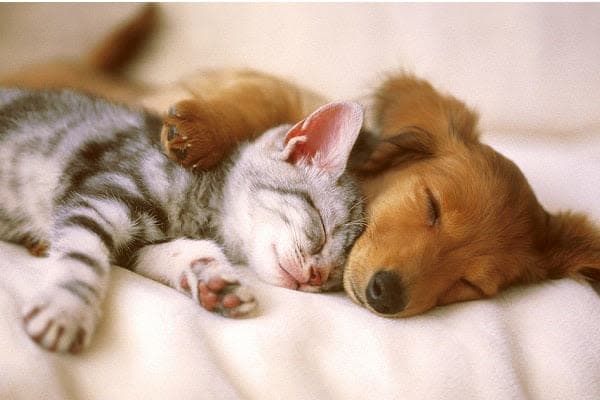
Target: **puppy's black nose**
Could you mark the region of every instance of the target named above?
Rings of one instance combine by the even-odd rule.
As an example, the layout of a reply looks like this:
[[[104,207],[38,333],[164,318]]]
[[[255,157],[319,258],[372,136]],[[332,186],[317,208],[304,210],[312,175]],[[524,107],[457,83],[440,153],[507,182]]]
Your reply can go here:
[[[373,275],[366,289],[366,298],[368,303],[373,309],[382,314],[395,314],[401,311],[405,308],[406,304],[404,289],[399,277],[395,273],[388,271],[380,271]]]

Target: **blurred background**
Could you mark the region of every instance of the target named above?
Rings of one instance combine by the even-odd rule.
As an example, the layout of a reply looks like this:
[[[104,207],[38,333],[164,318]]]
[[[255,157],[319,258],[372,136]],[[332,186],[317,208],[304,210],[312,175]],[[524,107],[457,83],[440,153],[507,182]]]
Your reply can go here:
[[[439,87],[452,93],[480,111],[484,129],[541,129],[561,135],[566,131],[586,131],[600,123],[600,4],[379,4],[357,3],[335,4],[198,3],[178,4],[161,4],[162,25],[150,49],[131,70],[133,77],[154,83],[169,83],[201,67],[251,67],[291,78],[334,99],[364,99],[388,72],[404,68],[430,80]],[[117,25],[135,13],[143,5],[139,3],[1,3],[0,11],[0,73],[10,72],[30,63],[60,58],[77,58]]]

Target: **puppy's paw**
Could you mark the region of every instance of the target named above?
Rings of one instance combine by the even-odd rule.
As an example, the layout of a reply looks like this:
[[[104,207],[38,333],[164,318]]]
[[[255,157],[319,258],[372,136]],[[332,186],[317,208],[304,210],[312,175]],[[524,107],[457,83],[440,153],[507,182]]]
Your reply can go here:
[[[207,103],[197,100],[184,100],[173,105],[164,119],[164,123],[161,133],[161,140],[164,150],[168,157],[178,162],[187,168],[191,168],[195,170],[205,170],[213,167],[224,158],[229,149],[227,144],[223,126],[224,118],[218,118]]]
[[[257,303],[249,288],[240,284],[232,267],[217,259],[208,257],[193,260],[181,275],[177,289],[191,297],[208,311],[215,312],[226,317],[235,318],[247,316],[256,309]]]
[[[40,295],[24,307],[23,316],[24,329],[30,337],[42,347],[49,351],[56,352],[68,352],[74,354],[78,353],[89,345],[99,316],[99,311],[67,291],[60,288],[54,288]]]

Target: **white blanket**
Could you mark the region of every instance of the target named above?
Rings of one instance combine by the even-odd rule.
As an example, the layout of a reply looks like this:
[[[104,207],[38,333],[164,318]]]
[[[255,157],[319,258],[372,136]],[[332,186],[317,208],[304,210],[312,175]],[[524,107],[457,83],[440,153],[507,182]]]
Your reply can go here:
[[[0,399],[220,399],[237,398],[260,399],[394,399],[494,399],[522,398],[545,399],[597,399],[600,392],[600,297],[588,284],[565,279],[527,287],[513,288],[494,300],[478,301],[440,308],[425,315],[401,320],[380,318],[359,307],[341,294],[306,294],[265,285],[246,272],[253,283],[261,309],[256,319],[230,320],[209,314],[179,292],[116,267],[102,322],[91,348],[78,356],[56,356],[39,349],[22,331],[19,313],[22,300],[41,283],[46,260],[34,259],[22,248],[0,242]],[[557,208],[576,199],[599,217],[597,199],[600,195],[599,174],[600,139],[590,138],[569,144],[521,138],[517,141],[503,138],[495,144],[523,166],[533,183],[539,192],[553,187],[552,201]],[[566,171],[568,183],[559,180]]]
[[[251,277],[261,308],[257,318],[230,321],[203,311],[189,299],[164,286],[115,267],[103,319],[90,348],[79,356],[53,355],[39,349],[21,330],[20,305],[42,282],[45,260],[33,259],[17,246],[0,244],[0,399],[347,399],[600,399],[600,296],[586,283],[566,279],[510,289],[495,299],[465,303],[436,309],[422,316],[399,320],[379,318],[354,304],[342,294],[306,294],[268,286]],[[540,199],[550,211],[569,208],[589,213],[597,224],[600,220],[600,46],[600,8],[596,5],[286,5],[167,5],[165,32],[137,73],[144,77],[166,82],[203,65],[251,66],[290,76],[334,98],[360,98],[388,70],[407,65],[481,110],[484,139],[520,165]],[[71,50],[96,26],[108,29],[131,12],[132,5],[69,5],[11,5],[0,14],[3,32],[3,67],[12,67],[20,60],[28,63],[33,55]]]

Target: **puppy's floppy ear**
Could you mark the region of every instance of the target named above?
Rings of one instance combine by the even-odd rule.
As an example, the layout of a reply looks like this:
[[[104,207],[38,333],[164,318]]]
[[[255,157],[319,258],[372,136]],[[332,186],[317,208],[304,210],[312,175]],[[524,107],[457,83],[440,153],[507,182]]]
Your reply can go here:
[[[373,136],[369,139],[359,138],[351,157],[351,167],[355,172],[368,174],[377,172],[404,163],[421,159],[438,154],[456,151],[456,146],[466,146],[479,143],[477,127],[477,115],[454,97],[441,95],[427,82],[403,73],[388,78],[375,92],[374,111],[374,126],[378,137]]]
[[[429,133],[417,127],[405,127],[403,131],[394,136],[383,139],[375,138],[373,134],[366,132],[362,132],[350,156],[350,167],[354,172],[366,174],[374,173],[396,165],[429,157],[435,153],[435,142],[433,136]]]
[[[555,215],[549,215],[545,232],[541,233],[540,254],[540,267],[546,271],[549,278],[573,277],[583,277],[591,280],[600,281],[600,230],[594,226],[583,215],[566,212]]]
[[[433,86],[426,81],[404,73],[400,73],[389,78],[376,90],[374,108],[375,125],[376,129],[383,139],[389,138],[398,134],[408,127],[417,127],[433,135],[439,147],[443,145],[458,141],[468,144],[478,141],[477,121],[478,117],[476,113],[468,108],[464,103],[449,95],[443,95],[436,91]]]

